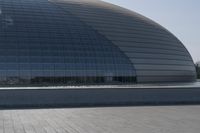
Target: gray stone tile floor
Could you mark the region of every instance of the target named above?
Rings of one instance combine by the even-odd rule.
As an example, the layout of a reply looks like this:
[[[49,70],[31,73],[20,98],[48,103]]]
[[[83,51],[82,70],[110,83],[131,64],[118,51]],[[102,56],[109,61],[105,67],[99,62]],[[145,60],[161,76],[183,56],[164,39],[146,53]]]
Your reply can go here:
[[[75,108],[53,109],[38,109],[16,110],[0,110],[0,133],[200,133],[200,106],[150,106],[148,107],[110,107],[102,108],[104,107],[96,108]]]

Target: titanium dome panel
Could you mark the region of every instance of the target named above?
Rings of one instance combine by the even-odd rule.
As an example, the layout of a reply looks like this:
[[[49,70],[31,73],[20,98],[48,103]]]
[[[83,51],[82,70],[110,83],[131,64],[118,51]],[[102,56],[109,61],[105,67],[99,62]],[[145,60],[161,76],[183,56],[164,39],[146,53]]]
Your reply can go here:
[[[110,40],[114,44],[118,47],[127,55],[134,65],[136,70],[138,82],[165,82],[188,81],[195,81],[196,77],[196,73],[193,61],[189,53],[182,43],[173,35],[168,31],[164,28],[151,20],[136,13],[117,6],[100,1],[86,0],[51,0],[49,1],[57,5],[65,11],[69,12],[74,15],[80,18],[80,20],[84,22],[95,29],[100,33]]]
[[[0,3],[0,73],[1,85],[30,84],[62,84],[81,83],[86,84],[90,83],[94,84],[99,83],[108,83],[112,82],[117,83],[125,83],[129,82],[134,83],[136,79],[136,75],[134,67],[132,63],[129,59],[118,47],[92,27],[87,25],[74,15],[66,11],[56,5],[45,0],[1,0]]]

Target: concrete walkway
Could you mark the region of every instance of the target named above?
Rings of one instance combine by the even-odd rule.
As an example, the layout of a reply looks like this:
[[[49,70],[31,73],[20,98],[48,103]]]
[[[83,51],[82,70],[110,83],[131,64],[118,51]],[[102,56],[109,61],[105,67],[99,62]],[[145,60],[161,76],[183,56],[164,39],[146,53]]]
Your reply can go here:
[[[119,107],[97,108],[77,108],[55,109],[41,109],[19,110],[0,110],[0,133],[200,133],[200,106],[158,106],[156,107]]]

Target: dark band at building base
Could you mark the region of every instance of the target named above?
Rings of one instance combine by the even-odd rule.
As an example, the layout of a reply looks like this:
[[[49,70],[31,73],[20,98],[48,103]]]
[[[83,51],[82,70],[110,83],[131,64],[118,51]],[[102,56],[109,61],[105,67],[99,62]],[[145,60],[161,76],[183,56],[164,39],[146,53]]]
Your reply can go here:
[[[27,86],[36,85],[45,85],[43,86],[50,85],[85,85],[106,84],[125,84],[130,83],[132,84],[137,82],[136,79],[136,77],[109,77],[111,76],[105,77],[94,77],[90,76],[92,77],[36,77],[32,78],[28,77],[21,78],[23,77],[10,77],[2,79],[0,79],[0,86],[4,86],[11,85],[15,86],[20,85]]]

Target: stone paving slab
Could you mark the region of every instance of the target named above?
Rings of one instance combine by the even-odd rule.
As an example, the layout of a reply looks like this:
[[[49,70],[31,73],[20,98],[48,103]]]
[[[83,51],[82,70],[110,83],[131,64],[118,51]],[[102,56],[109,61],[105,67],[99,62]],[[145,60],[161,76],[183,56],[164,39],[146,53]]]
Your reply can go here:
[[[200,106],[150,106],[148,107],[123,107],[91,108],[75,108],[53,109],[40,109],[18,110],[0,110],[0,133],[200,133]]]

